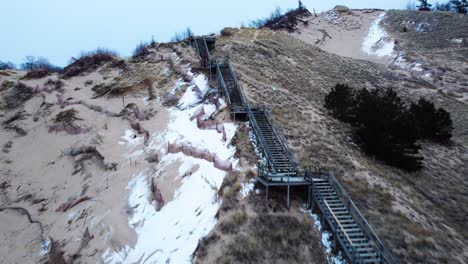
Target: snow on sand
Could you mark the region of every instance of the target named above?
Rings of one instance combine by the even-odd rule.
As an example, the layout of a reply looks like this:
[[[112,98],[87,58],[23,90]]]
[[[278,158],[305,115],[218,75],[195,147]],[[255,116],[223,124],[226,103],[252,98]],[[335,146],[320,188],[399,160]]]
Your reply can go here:
[[[187,156],[182,153],[168,154],[165,149],[168,143],[183,143],[212,152],[216,152],[221,159],[227,159],[235,163],[233,156],[235,149],[228,145],[237,127],[233,124],[224,124],[226,131],[227,140],[223,142],[222,135],[215,130],[199,130],[195,121],[189,119],[200,106],[195,106],[199,98],[193,90],[196,84],[203,94],[209,89],[205,75],[198,75],[187,89],[180,102],[180,109],[174,108],[169,109],[169,123],[167,128],[163,133],[152,135],[148,149],[163,154],[156,168],[149,168],[137,174],[128,185],[130,191],[129,206],[134,211],[129,220],[129,225],[133,227],[138,235],[137,243],[133,248],[128,246],[122,250],[116,252],[109,250],[103,255],[103,261],[111,263],[190,263],[199,240],[213,228],[216,222],[215,216],[220,204],[217,193],[227,172],[215,168],[211,162]],[[169,201],[160,211],[156,211],[154,203],[149,198],[151,194],[149,184],[151,178],[170,173],[175,175],[169,175],[175,181],[180,181],[180,185],[174,191],[173,200]],[[215,110],[211,105],[205,105],[208,110],[206,115]],[[175,163],[181,164],[175,171],[169,168]]]
[[[387,56],[392,56],[394,49],[394,41],[388,37],[384,29],[380,26],[380,22],[384,19],[386,13],[383,13],[376,18],[369,29],[368,35],[365,38],[362,45],[362,50],[366,53],[370,55],[375,55],[380,57]]]

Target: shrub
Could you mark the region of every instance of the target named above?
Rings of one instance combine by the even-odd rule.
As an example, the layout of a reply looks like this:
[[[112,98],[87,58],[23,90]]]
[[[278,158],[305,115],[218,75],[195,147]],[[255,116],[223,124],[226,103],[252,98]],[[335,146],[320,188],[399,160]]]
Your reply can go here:
[[[419,0],[420,4],[421,5],[417,6],[419,11],[431,11],[431,7],[432,5],[428,3],[428,0]]]
[[[117,56],[118,58],[118,53],[114,51],[108,49],[102,48],[95,49],[97,50],[86,52],[82,52],[78,58],[72,58],[70,64],[62,70],[62,77],[67,78],[73,77],[89,71],[94,70],[101,66],[107,62],[113,61]]]
[[[8,93],[4,96],[4,100],[7,108],[13,109],[16,108],[33,97],[34,93],[33,89],[20,82],[18,82],[14,87],[8,90]]]
[[[337,85],[325,98],[325,105],[336,118],[350,123],[355,127],[353,135],[365,153],[374,155],[379,159],[391,165],[410,171],[420,169],[422,158],[418,154],[420,146],[415,143],[419,138],[427,138],[440,141],[447,140],[451,137],[452,123],[449,113],[442,109],[435,109],[432,103],[425,100],[413,105],[408,109],[394,90],[390,89],[378,89],[370,91],[365,89],[355,92],[346,85]]]
[[[147,46],[148,48],[149,44],[145,42],[140,42],[136,47],[132,54],[132,58],[138,58],[144,56],[148,53],[147,50]]]
[[[0,61],[0,70],[12,70],[16,69],[16,65],[13,63],[9,61],[7,62]]]
[[[219,259],[218,263],[254,263],[259,262],[262,256],[262,251],[264,251],[254,238],[247,236],[243,234],[238,234],[240,235],[235,236],[232,242],[227,245],[228,249],[227,254],[223,259]]]
[[[396,92],[390,89],[386,90],[377,90],[369,91],[364,89],[358,92],[356,96],[357,101],[356,120],[358,126],[355,132],[355,137],[365,152],[373,155],[391,165],[407,170],[416,170],[420,168],[421,157],[417,156],[420,147],[415,144],[418,137],[417,130],[410,114],[404,107]]]
[[[426,138],[438,141],[447,142],[452,136],[453,125],[449,113],[442,108],[436,109],[433,103],[423,98],[416,103],[411,103],[410,111],[412,115],[418,129],[419,136],[422,138]]]
[[[43,57],[39,57],[37,58],[33,56],[27,56],[25,59],[24,63],[21,64],[21,69],[28,70],[38,70],[45,69],[50,71],[51,72],[57,72],[61,70],[61,68],[50,63],[47,59]]]
[[[276,7],[274,11],[272,11],[268,17],[264,18],[257,19],[250,22],[249,25],[251,27],[261,28],[278,20],[283,16],[283,14],[280,7]]]
[[[420,168],[422,159],[418,154],[420,147],[415,142],[422,137],[438,141],[449,141],[453,127],[449,113],[442,109],[436,109],[432,103],[422,98],[417,104],[413,103],[409,109],[403,104],[401,99],[393,89],[378,89],[370,91],[365,89],[355,92],[346,85],[338,84],[325,98],[325,105],[337,119],[350,123],[354,126],[354,137],[366,153],[371,154],[391,165],[407,170],[416,170]]]
[[[27,79],[39,79],[47,76],[51,74],[51,73],[49,70],[45,69],[34,69],[36,70],[31,70],[27,72],[27,74],[22,78]]]
[[[149,47],[154,47],[157,45],[153,37],[150,43],[141,41],[138,45],[137,45],[132,54],[132,58],[139,58],[144,56],[148,54],[149,53],[148,50]]]
[[[186,27],[188,28],[184,31],[182,32],[176,32],[172,38],[171,37],[171,42],[178,42],[183,41],[183,40],[188,38],[194,36],[194,34],[190,27]]]
[[[242,225],[246,223],[247,219],[247,215],[245,211],[240,211],[232,214],[233,215],[228,216],[220,223],[219,228],[223,234],[231,234],[238,233]]]
[[[355,101],[354,93],[351,89],[347,84],[337,84],[332,90],[325,98],[325,104],[326,108],[330,109],[335,117],[343,121],[347,122],[351,122],[354,120],[356,100]]]
[[[24,63],[21,64],[21,68],[25,70],[28,70],[28,73],[22,78],[29,79],[33,79],[42,78],[54,72],[58,72],[62,70],[61,68],[50,63],[46,58],[40,57],[36,58],[33,56],[27,56],[25,59]]]
[[[450,2],[442,3],[437,2],[435,5],[434,10],[437,11],[453,11],[452,6]]]
[[[468,1],[466,0],[451,0],[450,2],[453,6],[456,12],[464,14],[468,14]]]

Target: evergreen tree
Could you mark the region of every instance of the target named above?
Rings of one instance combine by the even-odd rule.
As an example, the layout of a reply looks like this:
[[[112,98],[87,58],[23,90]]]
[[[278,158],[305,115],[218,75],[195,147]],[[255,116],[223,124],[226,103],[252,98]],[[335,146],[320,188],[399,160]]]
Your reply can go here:
[[[432,5],[427,2],[429,1],[425,0],[419,0],[420,4],[421,5],[417,6],[419,11],[431,11],[431,7]]]
[[[422,159],[418,154],[420,147],[416,143],[418,136],[416,127],[411,117],[404,107],[403,104],[395,91],[390,89],[386,90],[377,90],[369,91],[364,89],[357,93],[356,98],[358,103],[356,113],[357,121],[359,125],[355,133],[356,138],[365,152],[374,155],[379,159],[384,161],[391,165],[399,167],[406,170],[416,170],[420,168]]]
[[[421,138],[426,138],[444,142],[449,140],[452,136],[453,124],[449,113],[441,108],[436,109],[433,103],[425,99],[420,99],[417,104],[412,103],[410,107],[410,111],[413,117],[415,123],[418,129],[418,133]]]
[[[354,93],[350,87],[346,84],[337,84],[332,90],[325,98],[325,107],[332,111],[333,116],[340,120],[347,122],[353,122],[355,118],[355,114],[354,111],[356,102],[354,97]]]
[[[304,6],[301,0],[299,0],[298,3],[298,9],[304,9]]]
[[[434,10],[439,11],[450,11],[452,10],[452,6],[451,2],[441,3],[437,2],[435,6]]]
[[[456,12],[464,14],[468,14],[468,0],[451,0],[451,3],[454,7],[456,11]]]

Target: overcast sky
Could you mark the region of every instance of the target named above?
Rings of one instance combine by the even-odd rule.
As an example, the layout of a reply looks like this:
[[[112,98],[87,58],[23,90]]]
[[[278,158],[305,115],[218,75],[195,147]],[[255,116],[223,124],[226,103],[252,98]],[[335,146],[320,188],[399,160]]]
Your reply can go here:
[[[239,26],[241,22],[248,22],[257,18],[267,16],[277,5],[284,10],[298,6],[296,0],[180,0],[21,0],[2,1],[1,8],[2,24],[0,28],[0,61],[11,61],[19,65],[27,55],[47,57],[52,63],[64,67],[72,56],[77,56],[80,52],[102,47],[113,49],[123,56],[129,56],[139,42],[151,40],[152,36],[158,41],[168,41],[178,31],[183,31],[188,25],[196,34],[217,33],[225,26]],[[302,0],[311,12],[314,7],[317,12],[330,9],[339,3],[352,8],[368,8],[399,9],[404,7],[409,0],[343,0],[339,1],[331,0]]]

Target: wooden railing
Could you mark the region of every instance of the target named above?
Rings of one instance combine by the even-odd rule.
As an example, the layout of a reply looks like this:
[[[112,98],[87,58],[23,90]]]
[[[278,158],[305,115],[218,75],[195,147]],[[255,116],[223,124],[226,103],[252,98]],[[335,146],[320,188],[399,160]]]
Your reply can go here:
[[[392,255],[384,245],[373,229],[358,209],[352,200],[335,177],[334,177],[332,171],[327,171],[329,172],[312,173],[314,178],[322,178],[327,180],[347,208],[350,214],[356,223],[361,229],[376,251],[378,256],[386,263],[396,263]]]

